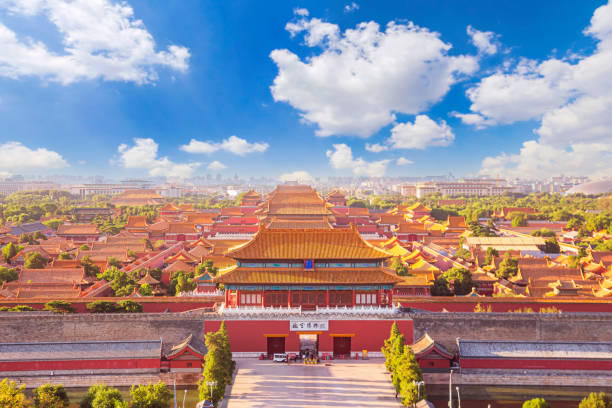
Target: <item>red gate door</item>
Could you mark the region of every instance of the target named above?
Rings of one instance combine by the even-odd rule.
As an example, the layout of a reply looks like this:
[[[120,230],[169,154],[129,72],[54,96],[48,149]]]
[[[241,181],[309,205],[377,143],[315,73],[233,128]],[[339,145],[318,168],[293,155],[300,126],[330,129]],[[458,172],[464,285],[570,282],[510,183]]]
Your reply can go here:
[[[272,354],[280,353],[284,353],[285,351],[285,337],[268,337],[267,340],[267,351],[268,357],[272,357],[274,355]]]
[[[334,337],[333,344],[333,351],[334,357],[341,356],[339,355],[349,356],[351,349],[351,337]]]

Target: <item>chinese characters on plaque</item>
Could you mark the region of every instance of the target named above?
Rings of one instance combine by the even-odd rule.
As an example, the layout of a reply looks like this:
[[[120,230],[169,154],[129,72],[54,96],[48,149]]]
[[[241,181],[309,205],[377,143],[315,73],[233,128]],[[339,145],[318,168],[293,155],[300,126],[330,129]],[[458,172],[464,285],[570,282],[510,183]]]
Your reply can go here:
[[[328,321],[324,320],[290,320],[290,331],[328,331]]]

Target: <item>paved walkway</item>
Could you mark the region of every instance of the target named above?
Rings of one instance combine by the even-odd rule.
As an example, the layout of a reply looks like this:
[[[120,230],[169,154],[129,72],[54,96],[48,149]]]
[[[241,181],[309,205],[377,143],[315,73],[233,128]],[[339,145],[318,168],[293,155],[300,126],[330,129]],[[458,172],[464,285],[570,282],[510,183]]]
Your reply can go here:
[[[381,359],[362,361],[346,361],[334,362],[331,366],[319,365],[304,365],[300,363],[276,363],[251,359],[238,359],[238,372],[228,402],[228,408],[273,408],[322,407],[354,407],[398,408],[402,406],[398,399],[394,399],[394,391]]]

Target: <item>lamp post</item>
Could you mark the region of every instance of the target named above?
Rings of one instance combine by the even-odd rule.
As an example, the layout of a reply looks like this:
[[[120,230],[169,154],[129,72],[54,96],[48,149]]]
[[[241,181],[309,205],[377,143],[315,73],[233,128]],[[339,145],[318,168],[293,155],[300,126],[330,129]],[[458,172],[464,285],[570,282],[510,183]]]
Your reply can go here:
[[[453,408],[452,401],[452,377],[453,371],[451,368],[449,378],[449,397],[448,406],[449,408]]]
[[[417,400],[420,400],[420,387],[425,385],[424,381],[413,381],[413,385],[414,383],[417,387]]]
[[[211,402],[213,399],[213,387],[216,387],[218,383],[217,381],[207,381],[207,384],[210,388],[210,396]]]
[[[187,392],[187,389],[184,390],[183,406],[182,408],[185,408],[185,404]]]
[[[454,387],[456,388],[458,403],[458,408],[461,408],[461,404],[459,388],[458,386]]]

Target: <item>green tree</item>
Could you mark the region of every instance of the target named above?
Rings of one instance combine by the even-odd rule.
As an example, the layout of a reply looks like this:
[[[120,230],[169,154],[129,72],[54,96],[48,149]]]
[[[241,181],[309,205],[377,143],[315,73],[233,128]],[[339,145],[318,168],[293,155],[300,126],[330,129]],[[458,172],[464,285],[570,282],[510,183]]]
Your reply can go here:
[[[75,313],[76,311],[72,304],[66,301],[62,300],[54,300],[46,303],[43,310],[47,311],[51,311],[55,313]]]
[[[93,262],[88,255],[85,255],[80,261],[80,265],[83,266],[86,275],[92,277],[96,277],[100,272],[100,268],[96,265]]]
[[[507,279],[514,276],[518,273],[518,259],[511,256],[510,252],[505,252],[503,259],[500,263],[498,268],[495,272],[498,277]]]
[[[115,313],[119,312],[120,307],[117,303],[108,301],[97,300],[86,305],[86,309],[91,313]]]
[[[9,243],[2,248],[2,254],[6,263],[10,263],[10,260],[20,251],[25,247],[18,245],[16,245],[10,241]]]
[[[122,408],[127,406],[123,404],[123,399],[118,389],[99,384],[90,387],[86,395],[80,403],[80,408]]]
[[[491,265],[491,262],[492,264],[494,258],[499,256],[499,252],[494,248],[490,247],[487,247],[486,252],[485,264],[487,265]]]
[[[545,399],[541,398],[535,398],[528,400],[523,403],[522,408],[551,408],[550,405]]]
[[[612,408],[612,403],[610,399],[606,394],[602,392],[598,393],[592,392],[579,403],[579,408]]]
[[[560,253],[560,246],[556,239],[552,238],[545,241],[545,247],[544,252],[547,253],[557,254]]]
[[[37,231],[33,234],[33,238],[36,240],[47,240],[47,238],[41,231]]]
[[[143,306],[139,303],[132,300],[126,299],[127,300],[122,300],[118,302],[118,309],[127,313],[141,313],[143,310]]]
[[[153,292],[153,291],[150,285],[146,283],[144,284],[142,284],[139,289],[139,293],[143,296],[152,296]]]
[[[172,400],[172,394],[168,389],[165,383],[160,380],[157,384],[141,385],[137,387],[133,385],[130,389],[130,393],[132,401],[130,407],[133,408],[169,408]]]
[[[512,226],[515,227],[525,227],[528,225],[527,222],[527,218],[525,214],[523,213],[517,213],[512,216]]]
[[[555,232],[549,229],[545,228],[540,228],[542,229],[534,231],[530,234],[533,236],[540,237],[554,237],[556,236]]]
[[[60,219],[52,219],[50,220],[41,222],[44,224],[44,225],[53,230],[56,231],[60,225],[62,225],[64,221]]]
[[[28,408],[29,404],[26,398],[24,393],[25,385],[17,386],[15,382],[7,379],[0,380],[0,408]]]
[[[4,282],[9,282],[17,280],[19,276],[19,271],[18,273],[17,269],[13,268],[0,267],[0,285]]]
[[[59,254],[58,258],[62,260],[67,260],[72,259],[70,253],[64,252]]]
[[[206,384],[209,382],[216,382],[216,386],[212,386],[212,400],[215,405],[223,398],[226,386],[229,382],[232,376],[233,364],[231,360],[231,351],[229,351],[229,340],[226,333],[224,322],[217,332],[210,332],[205,335],[205,341],[207,352],[205,359],[203,373],[203,377],[199,382],[199,395],[201,400],[210,400],[210,396],[211,388]]]
[[[35,408],[67,408],[70,404],[66,389],[61,385],[57,385],[45,384],[33,390],[33,399]]]
[[[463,295],[468,294],[472,290],[473,284],[471,274],[468,269],[454,267],[441,274],[434,282],[432,289],[432,295],[437,296]]]
[[[43,269],[47,263],[47,259],[42,256],[39,252],[34,251],[26,254],[24,264],[24,268],[29,269]]]
[[[9,309],[9,311],[14,312],[24,312],[35,311],[37,310],[28,305],[17,305]]]
[[[390,359],[391,349],[394,343],[396,338],[401,334],[396,321],[394,321],[391,326],[390,333],[389,337],[384,340],[383,348],[382,346],[381,350],[385,359],[385,363],[386,369],[390,371],[390,363],[391,365]]]
[[[90,246],[86,245],[87,244],[82,244],[79,248],[80,251],[89,251],[91,249]]]
[[[391,265],[392,269],[394,269],[399,276],[409,276],[410,274],[408,269],[404,264],[399,256],[395,257],[394,257]]]
[[[118,269],[119,269],[123,266],[121,262],[114,257],[109,257],[107,260],[107,265],[110,267],[114,267]]]

